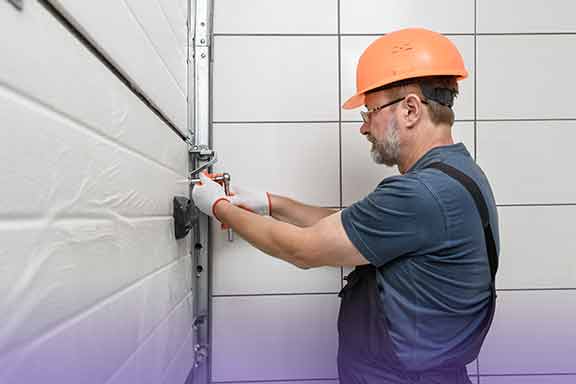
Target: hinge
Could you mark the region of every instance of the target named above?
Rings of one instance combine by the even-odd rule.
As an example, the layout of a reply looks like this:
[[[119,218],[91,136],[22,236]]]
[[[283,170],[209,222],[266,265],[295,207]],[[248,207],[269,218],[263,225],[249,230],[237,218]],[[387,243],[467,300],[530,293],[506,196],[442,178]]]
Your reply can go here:
[[[20,11],[24,10],[23,9],[23,0],[6,0],[11,4],[17,9]]]

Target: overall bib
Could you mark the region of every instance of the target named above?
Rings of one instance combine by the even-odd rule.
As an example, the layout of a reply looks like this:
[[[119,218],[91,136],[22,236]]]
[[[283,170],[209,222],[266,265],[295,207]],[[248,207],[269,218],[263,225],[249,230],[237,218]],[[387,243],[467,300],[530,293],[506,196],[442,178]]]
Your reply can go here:
[[[481,217],[491,273],[491,292],[489,300],[489,310],[479,331],[458,351],[454,351],[456,357],[431,370],[415,372],[406,370],[395,353],[390,335],[385,309],[379,297],[379,289],[376,278],[377,268],[371,265],[357,266],[353,272],[346,277],[347,283],[340,293],[341,303],[338,321],[339,342],[338,359],[338,367],[341,384],[410,384],[414,383],[429,384],[470,384],[465,365],[475,360],[494,317],[496,293],[494,281],[498,263],[498,256],[490,224],[488,208],[478,186],[472,179],[458,170],[444,163],[434,163],[424,168],[434,168],[446,174],[461,183],[471,193]]]

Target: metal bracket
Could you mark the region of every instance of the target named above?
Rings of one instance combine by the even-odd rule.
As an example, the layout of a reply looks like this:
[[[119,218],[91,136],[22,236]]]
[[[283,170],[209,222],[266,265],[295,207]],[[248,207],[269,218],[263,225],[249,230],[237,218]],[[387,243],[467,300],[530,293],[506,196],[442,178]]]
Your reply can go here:
[[[206,145],[192,145],[189,150],[189,153],[194,157],[193,161],[197,164],[201,161],[207,162],[195,169],[189,173],[189,178],[191,179],[195,177],[204,170],[209,168],[217,162],[217,153],[211,149]]]
[[[7,0],[8,2],[14,6],[17,10],[22,11],[23,9],[23,0]]]
[[[195,0],[189,1],[188,62],[188,74],[189,148],[190,176],[190,180],[194,179],[202,171],[211,167],[217,160],[217,155],[211,148],[211,138],[212,116],[211,103],[212,53],[211,49],[212,41],[213,0]],[[211,380],[210,347],[211,343],[210,322],[211,312],[210,293],[211,285],[210,278],[211,274],[210,219],[205,215],[198,215],[192,228],[193,248],[192,252],[193,268],[194,312],[197,316],[194,320],[194,368],[191,374],[193,384],[209,384]],[[191,184],[190,192],[194,189]]]

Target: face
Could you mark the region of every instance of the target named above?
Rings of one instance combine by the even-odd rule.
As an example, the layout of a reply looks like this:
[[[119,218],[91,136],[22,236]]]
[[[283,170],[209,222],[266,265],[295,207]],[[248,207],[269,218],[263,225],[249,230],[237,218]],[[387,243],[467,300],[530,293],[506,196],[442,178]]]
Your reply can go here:
[[[360,131],[372,144],[371,152],[372,158],[376,163],[391,166],[398,165],[400,154],[400,141],[397,116],[394,113],[397,104],[371,113],[368,122],[362,125]],[[393,100],[386,94],[386,90],[378,93],[366,96],[366,104],[369,109],[383,105]]]

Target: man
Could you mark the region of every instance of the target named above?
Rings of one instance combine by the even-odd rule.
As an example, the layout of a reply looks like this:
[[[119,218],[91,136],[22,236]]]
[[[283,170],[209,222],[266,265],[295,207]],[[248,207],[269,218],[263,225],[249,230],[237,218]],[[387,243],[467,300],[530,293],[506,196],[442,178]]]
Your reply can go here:
[[[356,266],[340,295],[342,299],[339,317],[339,370],[341,383],[469,383],[465,365],[476,358],[492,319],[495,306],[494,280],[499,243],[496,205],[488,181],[462,143],[454,144],[450,128],[454,122],[453,101],[458,92],[458,81],[468,77],[461,56],[450,40],[434,32],[422,29],[407,29],[391,33],[374,41],[361,56],[357,69],[357,93],[344,104],[344,108],[366,106],[360,131],[372,144],[372,156],[375,162],[398,167],[401,175],[384,179],[367,197],[340,212],[306,205],[284,197],[269,194],[240,191],[233,197],[226,197],[221,187],[203,174],[203,184],[194,187],[193,198],[199,209],[227,224],[251,244],[268,254],[282,259],[304,269],[323,266]],[[277,221],[260,217],[271,214]]]

